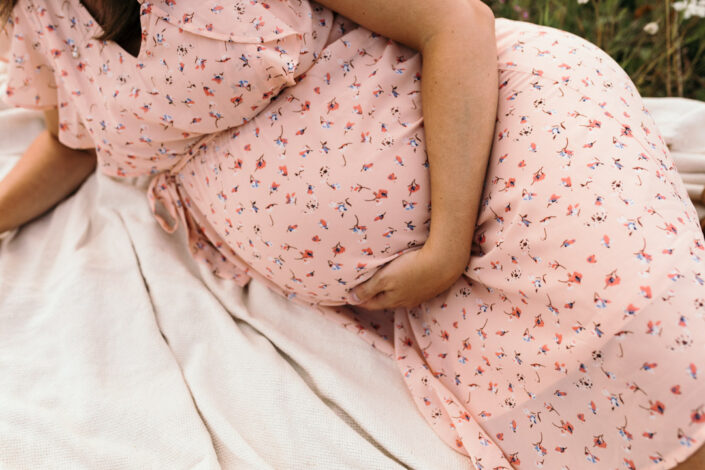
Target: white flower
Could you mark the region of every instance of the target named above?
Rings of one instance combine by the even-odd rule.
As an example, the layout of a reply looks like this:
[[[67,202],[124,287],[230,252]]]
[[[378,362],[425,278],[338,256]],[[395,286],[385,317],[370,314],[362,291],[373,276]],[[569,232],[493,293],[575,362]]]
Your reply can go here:
[[[646,24],[643,29],[646,33],[650,35],[654,35],[659,31],[659,27],[657,22],[651,22],[647,24]]]
[[[589,0],[577,0],[578,4],[585,4],[589,2]]]
[[[705,18],[705,0],[681,0],[673,3],[672,7],[678,12],[683,11],[684,19],[688,19],[694,16]]]
[[[681,11],[685,9],[687,6],[690,0],[683,0],[681,1],[677,1],[672,4],[672,8],[677,11]]]
[[[692,16],[697,16],[703,18],[705,18],[705,2],[701,2],[697,5],[692,5],[692,7],[688,10],[687,10],[685,14],[686,18],[690,18]]]

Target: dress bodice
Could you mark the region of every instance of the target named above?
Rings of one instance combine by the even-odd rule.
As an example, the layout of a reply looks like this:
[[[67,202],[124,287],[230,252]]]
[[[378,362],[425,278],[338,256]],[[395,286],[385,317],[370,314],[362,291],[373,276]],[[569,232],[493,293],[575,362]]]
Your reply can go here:
[[[265,2],[260,0],[221,2],[213,0],[203,2],[163,0],[153,2],[139,0],[142,43],[137,57],[131,55],[115,42],[94,40],[102,32],[100,26],[79,0],[52,2],[37,0],[19,0],[5,29],[4,44],[0,44],[0,56],[5,55],[10,63],[6,101],[17,106],[59,109],[59,138],[66,145],[77,148],[96,147],[100,169],[111,176],[135,176],[170,169],[216,133],[249,122],[283,89],[294,84],[315,61],[331,34],[333,12],[313,2],[276,0]]]

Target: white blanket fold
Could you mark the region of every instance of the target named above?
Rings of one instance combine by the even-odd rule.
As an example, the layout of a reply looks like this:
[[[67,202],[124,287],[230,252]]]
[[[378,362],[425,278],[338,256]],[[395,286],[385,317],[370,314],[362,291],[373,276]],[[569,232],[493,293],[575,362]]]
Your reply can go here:
[[[705,132],[703,128],[705,121],[705,102],[682,98],[644,98],[645,105],[657,123],[660,132],[670,150],[676,166],[684,181],[690,198],[698,201],[705,188]],[[696,201],[695,206],[700,218],[705,217],[705,206]]]

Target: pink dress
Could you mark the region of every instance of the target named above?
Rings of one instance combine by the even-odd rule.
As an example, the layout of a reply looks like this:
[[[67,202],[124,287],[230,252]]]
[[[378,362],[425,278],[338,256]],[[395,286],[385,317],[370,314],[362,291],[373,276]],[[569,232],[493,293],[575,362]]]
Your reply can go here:
[[[453,288],[416,308],[372,313],[346,305],[350,288],[371,277],[380,266],[425,242],[430,219],[428,166],[422,115],[420,53],[360,27],[312,1],[141,1],[142,47],[137,58],[126,53],[118,44],[93,40],[100,28],[78,1],[19,0],[5,39],[5,54],[11,66],[6,100],[18,106],[60,109],[60,141],[73,148],[96,147],[100,171],[113,176],[155,175],[148,194],[153,210],[163,203],[172,221],[155,214],[166,231],[185,223],[193,255],[220,276],[244,286],[253,276],[294,301],[308,303],[396,360],[421,413],[438,434],[478,469],[515,468],[581,469],[586,468],[666,469],[689,457],[705,440],[705,242],[694,210],[662,138],[629,77],[603,51],[576,36],[555,29],[498,18],[496,22],[500,92],[496,129],[470,263]]]

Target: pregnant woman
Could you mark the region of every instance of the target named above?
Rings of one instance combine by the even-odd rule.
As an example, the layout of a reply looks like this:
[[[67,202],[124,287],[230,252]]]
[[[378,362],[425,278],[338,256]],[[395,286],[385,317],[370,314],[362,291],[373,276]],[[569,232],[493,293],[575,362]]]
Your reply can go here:
[[[19,226],[57,203],[95,169],[117,178],[154,174],[147,194],[157,220],[170,233],[184,223],[191,252],[215,274],[244,285],[254,277],[294,301],[310,304],[394,358],[423,416],[445,442],[463,454],[476,469],[542,468],[553,469],[694,469],[704,464],[705,402],[705,243],[696,215],[665,144],[629,77],[610,57],[591,43],[560,30],[498,18],[478,0],[325,0],[144,1],[6,0],[5,56],[11,65],[6,100],[14,105],[47,110],[48,131],[38,137],[0,187],[0,231]]]

